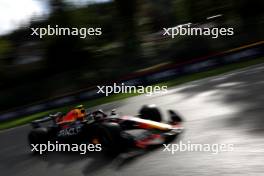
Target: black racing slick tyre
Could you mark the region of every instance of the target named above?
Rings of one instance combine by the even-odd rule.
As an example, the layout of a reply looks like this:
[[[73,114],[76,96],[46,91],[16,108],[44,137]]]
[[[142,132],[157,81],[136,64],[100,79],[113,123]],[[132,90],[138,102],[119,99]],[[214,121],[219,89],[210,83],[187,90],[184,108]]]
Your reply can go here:
[[[44,128],[43,127],[39,128],[33,129],[29,132],[28,137],[28,141],[30,146],[31,152],[33,148],[32,143],[33,145],[37,144],[40,144],[47,143],[47,141],[51,138],[50,135],[50,130],[48,128]],[[34,154],[34,151],[33,152]]]
[[[158,108],[154,105],[145,105],[140,109],[139,113],[140,117],[144,119],[152,120],[157,122],[161,122],[162,121],[162,117],[160,112]]]
[[[123,140],[121,136],[121,133],[122,131],[118,123],[103,123],[101,124],[96,124],[91,127],[89,131],[89,142],[95,144],[101,144],[102,150],[104,153],[109,154],[115,154],[119,153],[124,149]]]

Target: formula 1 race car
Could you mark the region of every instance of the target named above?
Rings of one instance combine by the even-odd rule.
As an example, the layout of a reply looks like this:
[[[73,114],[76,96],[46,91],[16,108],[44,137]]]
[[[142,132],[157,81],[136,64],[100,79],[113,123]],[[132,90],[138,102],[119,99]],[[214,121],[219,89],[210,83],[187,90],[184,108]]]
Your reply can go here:
[[[117,153],[125,151],[126,149],[135,147],[145,149],[151,146],[156,146],[171,142],[177,135],[181,133],[183,129],[182,122],[182,118],[173,111],[169,109],[170,119],[168,123],[163,123],[161,114],[158,108],[152,105],[145,105],[140,110],[138,116],[121,116],[113,109],[110,115],[106,115],[102,110],[98,110],[91,113],[87,113],[86,117],[82,120],[77,120],[69,122],[64,122],[58,121],[63,115],[59,113],[30,122],[33,128],[28,135],[29,144],[38,144],[47,143],[47,141],[58,141],[62,143],[82,143],[101,144],[103,152],[112,153]],[[48,122],[49,124],[45,126],[43,122]],[[141,130],[135,134],[134,130]]]

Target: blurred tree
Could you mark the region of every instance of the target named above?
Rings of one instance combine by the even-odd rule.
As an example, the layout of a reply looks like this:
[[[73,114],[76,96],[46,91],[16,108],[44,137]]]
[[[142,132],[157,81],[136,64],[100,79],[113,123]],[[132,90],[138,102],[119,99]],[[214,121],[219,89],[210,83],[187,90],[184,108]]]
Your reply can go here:
[[[3,84],[4,78],[5,80],[6,70],[7,62],[8,54],[9,56],[12,50],[12,47],[10,41],[5,39],[0,39],[0,79],[1,81],[0,86],[2,82]]]
[[[242,27],[245,31],[249,32],[253,35],[258,35],[260,34],[255,32],[260,28],[262,33],[263,31],[264,22],[263,24],[264,19],[264,10],[263,12],[264,5],[264,1],[254,1],[246,0],[244,1],[235,1],[235,7],[237,10],[237,11],[241,18],[242,22]]]
[[[5,39],[0,39],[0,59],[3,58],[5,58],[6,54],[8,54],[11,50],[12,49],[10,41]]]
[[[121,0],[114,0],[116,6],[119,13],[120,23],[121,28],[120,30],[120,34],[122,37],[123,48],[122,57],[124,57],[124,63],[131,65],[131,67],[127,67],[127,69],[131,70],[135,69],[132,67],[138,65],[135,63],[142,62],[139,57],[141,57],[140,50],[140,42],[137,35],[137,28],[135,16],[137,8],[137,0],[125,0],[127,1]]]
[[[46,45],[47,55],[47,62],[49,70],[56,72],[60,72],[64,70],[72,70],[85,65],[85,61],[87,61],[86,57],[90,55],[82,50],[83,45],[81,39],[77,36],[64,36],[52,36],[47,38],[46,42],[47,46]],[[47,24],[50,24],[53,28],[56,24],[59,27],[68,27],[66,28],[72,27],[74,23],[69,11],[67,11],[67,5],[64,0],[51,0],[50,5],[52,13],[49,18]]]

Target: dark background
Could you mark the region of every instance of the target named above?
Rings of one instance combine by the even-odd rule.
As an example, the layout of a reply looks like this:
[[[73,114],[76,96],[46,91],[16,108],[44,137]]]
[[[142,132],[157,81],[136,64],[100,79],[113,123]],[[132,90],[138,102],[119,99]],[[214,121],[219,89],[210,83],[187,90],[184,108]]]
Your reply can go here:
[[[263,31],[264,22],[263,1],[214,0],[172,0],[168,1],[158,0],[116,0],[103,3],[91,3],[80,6],[75,6],[68,1],[58,0],[48,0],[47,5],[50,12],[46,17],[32,17],[30,24],[19,28],[5,35],[0,36],[0,107],[1,111],[61,95],[120,78],[126,75],[166,64],[180,63],[188,60],[263,40],[264,36]],[[235,36],[219,36],[216,40],[208,36],[179,36],[174,39],[162,37],[162,28],[175,26],[186,23],[191,23],[199,27],[234,27]],[[47,25],[63,27],[101,27],[103,32],[102,36],[81,38],[77,36],[46,36],[41,39],[37,36],[30,35],[32,32],[31,27],[47,27]],[[208,20],[207,17],[222,14],[218,17]]]

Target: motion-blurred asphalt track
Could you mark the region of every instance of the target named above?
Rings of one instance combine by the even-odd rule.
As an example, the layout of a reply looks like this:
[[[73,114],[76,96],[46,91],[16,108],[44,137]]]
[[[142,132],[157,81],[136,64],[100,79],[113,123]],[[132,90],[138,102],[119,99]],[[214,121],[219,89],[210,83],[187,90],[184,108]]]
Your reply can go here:
[[[264,111],[263,107],[264,97],[264,65],[259,65],[218,76],[196,81],[170,89],[168,93],[164,95],[157,95],[150,97],[144,95],[100,106],[98,107],[108,111],[112,108],[117,108],[118,112],[122,112],[125,114],[136,114],[138,109],[144,104],[156,104],[163,109],[163,114],[166,114],[165,109],[173,109],[178,111],[185,119],[185,131],[178,140],[185,142],[190,141],[193,143],[209,144],[218,143],[216,144],[229,143],[234,144],[234,151],[215,154],[207,152],[178,152],[173,155],[167,152],[164,152],[162,147],[146,153],[142,153],[136,157],[132,154],[123,154],[114,158],[107,158],[101,154],[97,154],[93,153],[85,155],[80,155],[76,153],[51,153],[41,156],[33,156],[29,154],[26,137],[30,128],[28,125],[0,132],[0,175],[5,176],[71,176],[86,175],[109,176],[124,175],[129,176],[133,175],[146,176],[160,175],[164,176],[179,175],[183,176],[194,175],[233,175],[246,175],[259,176],[264,174],[264,140],[263,136],[264,132]],[[177,140],[172,143],[177,143]]]

